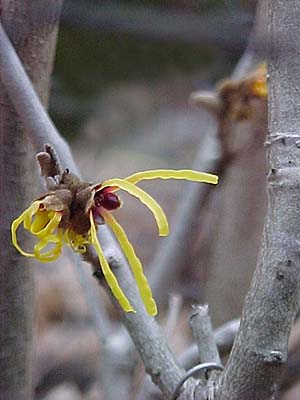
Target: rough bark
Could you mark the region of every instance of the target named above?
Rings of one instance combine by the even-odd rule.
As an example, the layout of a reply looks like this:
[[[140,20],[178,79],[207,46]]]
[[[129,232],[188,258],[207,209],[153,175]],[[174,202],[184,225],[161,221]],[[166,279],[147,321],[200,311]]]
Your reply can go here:
[[[276,386],[283,371],[287,355],[287,347],[290,330],[300,303],[300,276],[299,235],[300,213],[299,209],[300,171],[299,147],[300,143],[300,122],[299,115],[300,91],[299,84],[300,80],[299,57],[300,50],[299,39],[299,26],[300,10],[297,0],[268,0],[268,20],[270,32],[269,85],[269,132],[267,140],[267,157],[269,170],[267,178],[268,207],[259,259],[250,290],[246,299],[240,329],[224,374],[219,396],[219,400],[268,400],[276,390]]]
[[[0,82],[0,218],[1,222],[0,233],[0,322],[0,397],[4,399],[27,400],[31,398],[31,354],[33,314],[33,287],[32,272],[25,258],[18,254],[10,242],[10,223],[27,206],[28,192],[32,194],[33,158],[29,149],[29,142],[15,110],[7,95],[4,85]],[[38,2],[1,0],[0,5],[1,13],[0,18],[5,28],[20,56],[28,72],[43,103],[47,104],[49,80],[52,65],[61,1],[51,2],[44,0]]]

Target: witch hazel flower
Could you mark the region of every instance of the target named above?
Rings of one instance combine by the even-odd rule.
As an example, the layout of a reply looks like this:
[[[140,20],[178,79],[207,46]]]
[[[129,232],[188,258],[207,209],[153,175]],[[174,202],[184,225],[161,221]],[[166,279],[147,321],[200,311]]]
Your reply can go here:
[[[74,251],[82,254],[86,253],[86,245],[92,245],[96,250],[103,275],[110,289],[124,311],[129,312],[135,312],[130,302],[124,293],[106,259],[98,239],[97,226],[105,223],[110,227],[128,261],[137,284],[139,292],[148,314],[154,317],[157,313],[157,307],[141,263],[125,232],[113,215],[113,211],[121,207],[122,203],[118,193],[122,189],[138,199],[152,212],[158,227],[159,236],[167,236],[169,232],[168,221],[160,205],[147,193],[136,185],[142,180],[163,179],[178,179],[213,184],[217,184],[219,178],[215,175],[191,170],[176,170],[160,169],[139,172],[122,179],[114,178],[95,185],[81,181],[67,170],[61,174],[51,178],[54,182],[50,191],[36,200],[17,218],[12,223],[11,227],[12,243],[23,256],[34,258],[44,263],[54,261],[60,256],[64,245],[70,246]],[[31,252],[25,251],[19,244],[17,237],[17,230],[22,225],[23,229],[33,235],[36,241]]]

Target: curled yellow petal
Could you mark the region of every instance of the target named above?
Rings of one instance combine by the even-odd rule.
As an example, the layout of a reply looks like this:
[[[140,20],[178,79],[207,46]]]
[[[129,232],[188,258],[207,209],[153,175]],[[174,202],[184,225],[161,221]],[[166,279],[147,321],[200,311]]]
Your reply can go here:
[[[37,211],[39,207],[40,201],[35,201],[37,202],[32,203],[29,208],[28,208],[17,218],[12,222],[11,228],[12,242],[15,247],[23,256],[30,257],[35,257],[34,254],[26,252],[19,246],[16,233],[19,226],[23,223],[25,229],[30,230],[31,220],[33,216]]]
[[[135,184],[143,180],[148,180],[160,178],[163,179],[182,179],[190,181],[201,182],[212,184],[218,184],[218,176],[208,173],[200,172],[192,170],[187,169],[183,170],[161,169],[156,170],[150,170],[146,171],[138,172],[125,178],[125,180],[134,184]]]
[[[149,315],[154,316],[157,314],[157,307],[154,299],[153,298],[151,289],[149,285],[146,277],[143,271],[142,265],[135,252],[133,247],[129,241],[125,232],[115,219],[109,212],[103,211],[102,215],[105,221],[110,227],[118,240],[123,251],[130,265],[137,283],[138,289],[147,311]]]
[[[116,179],[111,179],[106,181],[102,183],[101,188],[104,188],[108,186],[116,186],[125,191],[138,198],[142,203],[146,205],[153,214],[157,223],[159,231],[159,236],[167,236],[169,232],[169,228],[167,219],[162,209],[158,203],[148,194],[144,191],[136,186],[134,184],[123,179],[119,179],[115,178]]]
[[[17,250],[24,256],[33,258],[34,257],[44,262],[48,262],[57,259],[61,252],[62,242],[58,236],[53,234],[54,231],[58,226],[62,217],[62,213],[56,212],[39,211],[39,207],[42,201],[36,201],[29,206],[17,219],[13,221],[11,227],[12,241]],[[19,245],[17,239],[17,229],[23,222],[24,229],[29,231],[42,240],[39,241],[34,247],[34,253],[25,252]],[[49,243],[57,243],[52,250],[42,254],[41,251]],[[34,220],[32,221],[33,216]]]
[[[31,222],[32,218],[38,211],[41,201],[34,201],[36,202],[32,203],[30,207],[26,210],[24,212],[22,215],[25,214],[24,223],[23,222],[24,228],[24,229],[29,230],[30,230]]]
[[[28,230],[30,230],[31,233],[36,234],[40,232],[47,224],[49,221],[49,216],[47,211],[38,211],[36,214],[34,219],[32,223],[30,223]]]
[[[59,229],[57,234],[52,234],[40,240],[34,247],[34,254],[37,259],[42,262],[48,262],[56,260],[60,255],[61,253],[61,249],[63,244],[62,239],[62,231],[60,230]],[[41,254],[41,250],[45,248],[49,243],[56,243],[56,245],[50,250],[46,252],[42,253]]]
[[[97,234],[93,218],[92,212],[90,212],[91,234],[91,242],[94,246],[98,255],[101,267],[105,278],[113,294],[116,298],[124,311],[129,312],[135,312],[135,311],[119,285],[115,276],[111,270],[102,250],[99,242],[97,236]]]
[[[48,213],[49,222],[41,230],[37,231],[33,230],[34,226],[33,223],[30,228],[30,232],[37,236],[38,238],[42,238],[45,237],[53,232],[58,226],[62,218],[62,212],[53,211],[53,212],[44,211],[42,212]]]

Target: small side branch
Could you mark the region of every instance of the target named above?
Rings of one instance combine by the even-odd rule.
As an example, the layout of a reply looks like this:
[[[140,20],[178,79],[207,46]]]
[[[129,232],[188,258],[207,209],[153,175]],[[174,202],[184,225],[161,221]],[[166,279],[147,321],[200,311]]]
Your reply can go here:
[[[208,305],[202,306],[195,306],[191,314],[189,321],[198,350],[200,362],[211,362],[221,364],[221,362],[217,346],[215,340],[213,332],[211,320],[208,311]]]
[[[214,332],[214,340],[217,346],[219,353],[223,356],[229,353],[232,347],[234,340],[239,328],[240,322],[239,318],[226,323],[218,328]],[[190,369],[199,362],[199,356],[197,344],[193,344],[187,349],[183,352],[179,358],[179,363],[186,369]]]

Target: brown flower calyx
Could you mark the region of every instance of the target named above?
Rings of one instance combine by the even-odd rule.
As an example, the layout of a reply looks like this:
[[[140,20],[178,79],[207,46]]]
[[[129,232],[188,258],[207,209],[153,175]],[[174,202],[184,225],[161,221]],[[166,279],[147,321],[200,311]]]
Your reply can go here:
[[[37,200],[43,200],[43,205],[46,209],[63,212],[63,214],[59,227],[65,229],[69,227],[78,234],[83,235],[87,234],[90,228],[90,222],[88,212],[93,205],[93,191],[91,183],[83,182],[75,175],[71,173],[68,169],[61,171],[60,163],[55,151],[52,146],[46,144],[45,151],[37,154],[37,159],[40,165],[41,171],[41,175],[45,177],[47,185],[49,191]]]

